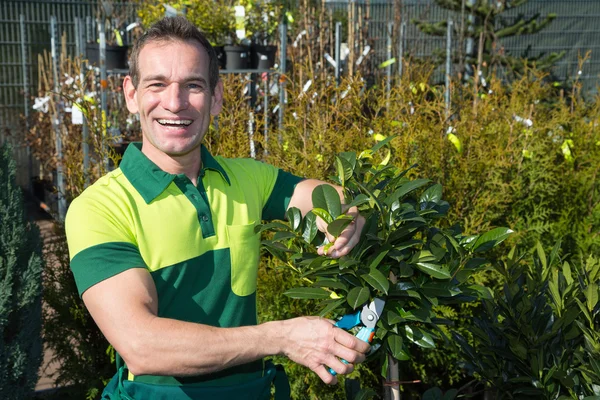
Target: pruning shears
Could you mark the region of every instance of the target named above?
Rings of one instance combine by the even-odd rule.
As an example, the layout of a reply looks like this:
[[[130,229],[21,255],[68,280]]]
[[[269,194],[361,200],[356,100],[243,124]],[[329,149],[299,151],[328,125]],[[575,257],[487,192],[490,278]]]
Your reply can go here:
[[[361,326],[360,331],[354,336],[370,344],[375,334],[375,327],[382,313],[385,304],[385,300],[378,298],[374,298],[372,302],[364,305],[362,309],[352,314],[345,315],[335,323],[335,326],[345,330],[349,330],[358,326]],[[329,371],[334,377],[337,373],[330,368]],[[341,361],[347,365],[347,361],[342,359]]]

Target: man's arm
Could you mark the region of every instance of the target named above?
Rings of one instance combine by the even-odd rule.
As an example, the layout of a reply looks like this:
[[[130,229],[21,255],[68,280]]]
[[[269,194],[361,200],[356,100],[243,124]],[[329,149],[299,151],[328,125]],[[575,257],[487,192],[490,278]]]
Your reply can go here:
[[[362,229],[365,223],[364,217],[360,216],[356,207],[352,207],[345,212],[355,217],[354,221],[343,231],[337,239],[335,238],[326,231],[326,223],[317,217],[317,225],[320,231],[326,233],[329,241],[333,242],[333,246],[328,250],[327,255],[336,258],[342,257],[350,252],[350,251],[359,241]],[[311,179],[306,179],[297,184],[292,196],[288,207],[297,207],[303,215],[312,210],[312,192],[317,186],[328,183],[319,180]],[[341,187],[329,184],[338,191],[343,205],[344,202],[344,195]],[[324,254],[323,248],[319,248],[319,254]]]
[[[221,328],[164,318],[157,317],[158,301],[155,286],[149,272],[142,268],[133,268],[94,285],[84,292],[83,299],[89,311],[102,332],[123,358],[133,375],[163,375],[186,376],[210,373],[272,355],[284,355],[296,362],[310,368],[326,383],[335,383],[337,379],[328,372],[329,367],[341,375],[353,371],[352,363],[362,362],[369,345],[343,330],[334,327],[332,321],[315,317],[304,317],[237,328]],[[350,365],[342,363],[339,358],[349,361]]]

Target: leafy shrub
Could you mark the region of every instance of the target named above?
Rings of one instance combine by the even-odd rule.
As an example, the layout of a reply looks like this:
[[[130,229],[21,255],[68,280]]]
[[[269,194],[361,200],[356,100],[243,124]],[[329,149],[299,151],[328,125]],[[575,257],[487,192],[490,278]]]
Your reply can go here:
[[[454,334],[462,349],[462,353],[467,361],[467,367],[496,392],[498,399],[547,399],[598,398],[600,394],[600,292],[600,263],[596,257],[590,257],[578,263],[561,262],[558,243],[548,257],[539,243],[529,261],[523,263],[525,256],[518,256],[514,247],[505,262],[497,265],[502,277],[503,289],[495,298],[483,300],[483,311],[475,317],[472,332],[473,346],[462,335]]]
[[[38,380],[38,372],[42,359],[41,317],[42,307],[42,276],[43,262],[41,252],[41,237],[36,225],[26,220],[21,190],[16,183],[16,165],[12,157],[12,148],[4,144],[0,149],[0,397],[4,399],[24,399],[32,393]]]
[[[379,320],[375,334],[385,351],[379,351],[379,360],[384,376],[388,369],[388,354],[398,361],[409,360],[412,346],[434,349],[436,339],[440,339],[439,325],[446,323],[434,313],[434,306],[470,301],[482,297],[491,297],[491,293],[471,279],[472,274],[488,262],[479,255],[504,241],[513,232],[505,228],[497,228],[481,235],[465,236],[458,228],[440,229],[436,223],[447,214],[450,205],[442,199],[442,187],[438,184],[431,185],[428,179],[409,180],[406,176],[408,170],[403,171],[389,164],[391,151],[380,159],[375,155],[391,138],[358,155],[352,152],[340,153],[336,158],[337,175],[335,180],[344,190],[348,207],[357,206],[366,220],[359,243],[347,256],[337,259],[317,255],[315,245],[324,245],[325,253],[331,244],[324,241],[324,235],[317,230],[317,217],[326,222],[328,232],[336,238],[352,221],[352,217],[344,213],[338,192],[329,185],[318,186],[312,193],[313,209],[303,217],[298,209],[292,208],[287,213],[289,223],[273,222],[259,227],[260,231],[275,231],[273,238],[263,241],[264,246],[275,256],[287,264],[304,281],[303,285],[289,289],[285,294],[293,298],[320,300],[320,315],[339,316],[353,312],[376,297],[386,301],[385,310]]]

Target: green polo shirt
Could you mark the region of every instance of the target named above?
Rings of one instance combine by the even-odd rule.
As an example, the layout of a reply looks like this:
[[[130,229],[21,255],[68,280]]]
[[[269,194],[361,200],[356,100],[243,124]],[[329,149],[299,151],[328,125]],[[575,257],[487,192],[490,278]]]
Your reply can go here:
[[[72,269],[80,295],[95,284],[131,268],[146,268],[153,278],[158,294],[158,316],[220,327],[233,327],[256,324],[256,287],[260,238],[253,229],[262,220],[283,219],[295,186],[301,179],[267,164],[251,159],[229,159],[212,156],[204,146],[200,148],[203,167],[196,187],[185,175],[172,175],[161,170],[142,153],[140,143],[128,146],[119,168],[102,177],[71,203],[66,218],[66,230]],[[224,385],[248,381],[262,375],[262,362],[254,362],[209,375],[189,378],[154,376],[129,376],[130,380],[156,384],[193,385]]]

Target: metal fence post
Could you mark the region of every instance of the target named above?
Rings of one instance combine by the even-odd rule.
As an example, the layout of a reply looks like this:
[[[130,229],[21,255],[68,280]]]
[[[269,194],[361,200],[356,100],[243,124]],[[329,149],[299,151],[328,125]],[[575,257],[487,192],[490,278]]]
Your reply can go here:
[[[406,22],[402,22],[401,24],[399,38],[398,61],[398,73],[400,77],[402,77],[403,71],[403,62],[405,45],[406,27]]]
[[[336,22],[335,29],[335,63],[336,61],[335,78],[336,84],[338,87],[340,83],[341,63],[341,22]]]
[[[287,18],[284,14],[282,17],[282,22],[280,26],[280,40],[281,44],[280,53],[280,68],[279,91],[278,125],[279,133],[279,141],[282,141],[283,126],[284,118],[284,111],[286,96],[285,90],[287,51]]]
[[[29,123],[29,80],[27,68],[27,62],[26,39],[25,18],[24,14],[20,14],[20,28],[21,50],[21,61],[23,80],[23,91],[24,107],[25,129],[28,134],[30,128]],[[33,184],[32,180],[33,176],[33,162],[31,148],[28,144],[27,146],[28,178],[28,189],[30,193],[33,193]]]
[[[389,62],[392,58],[392,42],[393,26],[393,22],[389,22],[387,25],[387,42],[386,49],[387,55],[386,53],[388,65],[386,67],[386,87],[387,107],[389,110],[389,99],[391,87],[391,80],[392,64]]]
[[[104,19],[100,17],[99,26],[99,53],[100,75],[101,112],[101,131],[103,152],[105,153],[103,162],[107,172],[109,169],[108,147],[106,141],[108,140],[107,135],[107,90],[108,84],[107,80],[106,59],[106,46],[105,23]]]
[[[66,214],[66,208],[65,187],[63,177],[63,158],[61,133],[62,109],[62,99],[58,96],[59,88],[59,84],[57,44],[57,21],[55,16],[51,16],[51,52],[53,67],[53,74],[55,98],[55,114],[53,120],[55,135],[56,157],[57,157],[56,164],[57,178],[56,176],[58,211],[58,220],[63,222]]]
[[[448,118],[450,115],[450,93],[452,66],[452,34],[453,22],[449,17],[447,27],[446,55],[446,63],[445,86],[445,99],[446,117]]]
[[[83,19],[75,18],[75,27],[77,48],[77,52],[81,59],[81,69],[79,78],[82,89],[85,89],[85,75],[84,71],[86,64],[83,60],[85,57],[86,42],[85,37],[85,25]],[[82,128],[82,147],[83,163],[84,187],[88,187],[90,183],[89,170],[89,131],[87,118],[84,113]],[[84,98],[85,93],[81,93],[82,99]]]

